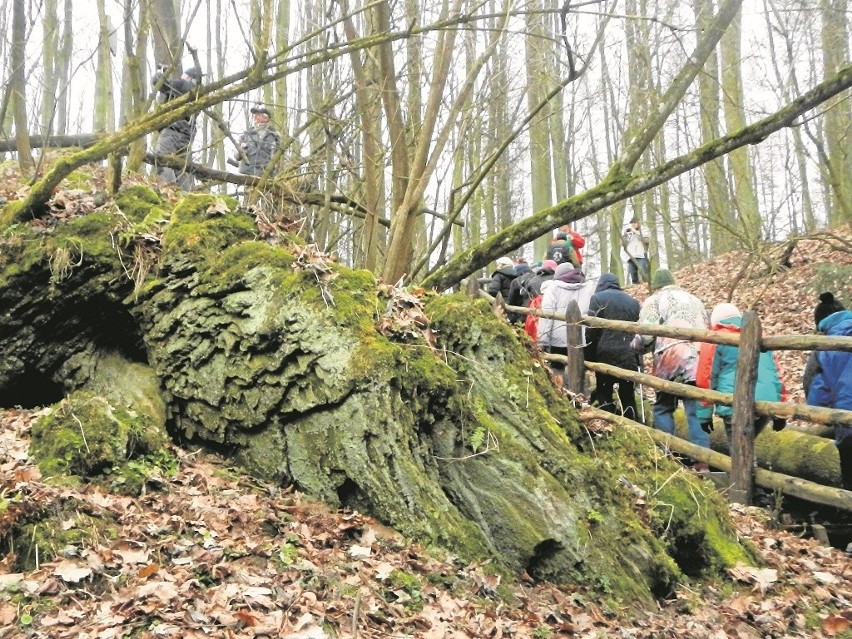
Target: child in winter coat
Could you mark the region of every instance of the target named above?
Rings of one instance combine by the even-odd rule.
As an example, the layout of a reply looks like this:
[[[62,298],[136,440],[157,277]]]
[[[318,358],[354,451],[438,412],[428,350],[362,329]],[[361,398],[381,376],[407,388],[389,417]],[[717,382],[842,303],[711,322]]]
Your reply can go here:
[[[737,361],[739,349],[735,346],[701,343],[696,378],[696,385],[701,388],[706,388],[725,393],[733,393],[736,386]],[[772,352],[764,351],[759,356],[755,395],[756,400],[777,402],[786,400],[786,393],[779,369]],[[724,303],[716,306],[711,313],[710,326],[711,330],[728,333],[739,334],[742,323],[742,314],[734,304]],[[714,411],[713,405],[703,403],[699,408],[699,417],[702,429],[708,433],[712,432],[713,426],[712,418]],[[774,430],[782,430],[787,421],[781,418],[772,419],[756,415],[754,429],[755,436],[772,420]],[[732,406],[719,405],[715,407],[715,414],[722,418],[729,441],[731,436]]]

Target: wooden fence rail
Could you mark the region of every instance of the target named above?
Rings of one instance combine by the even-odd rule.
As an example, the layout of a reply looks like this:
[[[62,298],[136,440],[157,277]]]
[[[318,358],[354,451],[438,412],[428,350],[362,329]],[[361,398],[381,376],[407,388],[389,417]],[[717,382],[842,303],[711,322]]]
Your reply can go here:
[[[506,305],[499,293],[495,299],[481,290],[479,281],[471,280],[468,287],[469,294],[487,298],[495,308],[501,308],[505,312],[565,321],[569,347],[567,355],[544,354],[544,359],[566,363],[566,371],[563,377],[566,388],[576,393],[584,393],[584,370],[600,372],[682,397],[733,406],[731,448],[734,454],[728,463],[732,481],[730,498],[735,502],[751,503],[755,478],[754,455],[754,415],[802,419],[821,424],[852,426],[852,411],[781,402],[755,401],[754,395],[759,354],[766,350],[831,350],[852,351],[852,337],[812,335],[794,335],[763,337],[759,318],[754,311],[745,311],[740,334],[715,332],[711,330],[652,325],[582,316],[576,302],[572,302],[564,314]],[[636,334],[659,336],[738,347],[737,384],[733,395],[664,380],[654,376],[601,363],[584,361],[581,325]],[[790,494],[801,493],[804,480],[759,470],[759,476]],[[830,493],[820,493],[817,500],[810,489],[811,500],[851,510],[852,492],[825,487]],[[705,450],[697,446],[678,440],[691,448]]]

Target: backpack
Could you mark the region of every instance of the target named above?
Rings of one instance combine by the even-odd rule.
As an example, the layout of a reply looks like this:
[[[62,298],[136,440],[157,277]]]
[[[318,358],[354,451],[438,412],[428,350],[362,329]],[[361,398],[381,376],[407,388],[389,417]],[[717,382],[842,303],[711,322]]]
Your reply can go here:
[[[531,314],[527,314],[525,319],[524,330],[531,338],[533,341],[537,341],[538,336],[537,325],[538,317]],[[543,294],[538,294],[530,301],[529,306],[530,309],[541,309]]]

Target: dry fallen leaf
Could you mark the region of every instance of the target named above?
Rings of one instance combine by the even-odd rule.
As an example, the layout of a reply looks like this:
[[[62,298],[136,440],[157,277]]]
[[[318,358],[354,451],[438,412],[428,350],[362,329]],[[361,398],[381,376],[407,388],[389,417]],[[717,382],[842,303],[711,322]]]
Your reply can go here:
[[[64,581],[68,583],[76,583],[92,575],[92,570],[88,566],[84,566],[71,561],[62,561],[54,570],[52,574],[59,577]]]
[[[828,636],[833,637],[840,633],[852,628],[852,622],[844,616],[836,614],[831,614],[822,620],[821,625],[822,629]]]
[[[765,568],[762,569],[738,564],[733,568],[729,569],[729,574],[736,579],[745,583],[749,583],[754,584],[755,589],[759,591],[761,595],[765,594],[767,589],[778,580],[777,569]]]

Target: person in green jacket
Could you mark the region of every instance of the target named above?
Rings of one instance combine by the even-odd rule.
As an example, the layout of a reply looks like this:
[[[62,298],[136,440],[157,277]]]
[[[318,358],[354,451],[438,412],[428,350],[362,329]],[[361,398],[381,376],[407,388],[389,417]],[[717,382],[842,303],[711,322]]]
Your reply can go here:
[[[736,386],[737,360],[739,349],[735,346],[702,343],[699,353],[698,368],[696,376],[696,387],[712,389],[724,393],[733,393]],[[786,393],[779,368],[771,351],[764,351],[759,356],[757,377],[755,391],[755,400],[770,401],[785,401]],[[734,304],[724,303],[715,306],[711,314],[710,325],[711,330],[737,334],[741,331],[742,314]],[[698,414],[702,429],[706,432],[712,432],[714,405],[701,403]],[[755,437],[771,420],[775,431],[785,428],[786,420],[779,418],[774,419],[756,415],[754,429]],[[731,436],[732,406],[716,405],[715,412],[723,421],[729,441]]]

